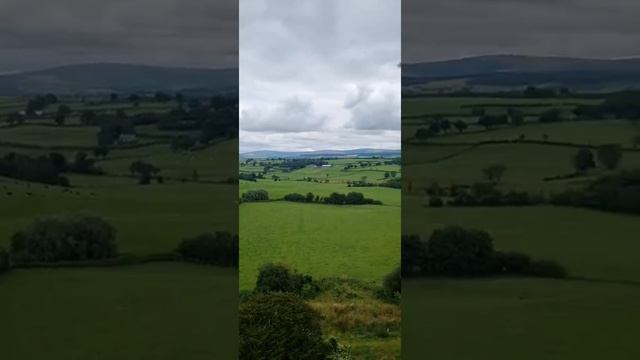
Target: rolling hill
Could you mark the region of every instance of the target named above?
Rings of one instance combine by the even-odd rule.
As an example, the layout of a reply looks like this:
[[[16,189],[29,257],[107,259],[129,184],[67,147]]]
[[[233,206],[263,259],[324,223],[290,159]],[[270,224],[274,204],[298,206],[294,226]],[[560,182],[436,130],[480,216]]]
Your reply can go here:
[[[467,86],[482,86],[515,87],[530,85],[539,85],[566,86],[574,88],[595,90],[605,88],[640,88],[640,58],[618,59],[592,59],[557,57],[545,57],[514,55],[490,55],[450,60],[404,64],[402,67],[403,85],[429,84],[446,81],[457,80]]]
[[[59,94],[83,94],[121,92],[127,93],[145,91],[175,91],[208,93],[237,92],[238,82],[238,69],[204,69],[164,67],[110,63],[95,63],[63,66],[49,69],[4,75],[0,75],[0,96],[11,96],[49,92]]]

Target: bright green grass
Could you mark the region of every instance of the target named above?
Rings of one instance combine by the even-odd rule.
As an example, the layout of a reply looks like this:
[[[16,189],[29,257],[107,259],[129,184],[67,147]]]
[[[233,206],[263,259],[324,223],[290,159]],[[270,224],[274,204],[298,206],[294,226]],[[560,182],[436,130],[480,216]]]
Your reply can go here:
[[[570,359],[621,359],[630,360],[640,358],[640,349],[637,345],[637,338],[640,331],[640,287],[609,284],[536,279],[503,278],[499,279],[465,280],[451,280],[429,279],[403,281],[403,298],[402,302],[403,320],[403,359],[509,360]]]
[[[436,208],[421,207],[420,199],[405,197],[403,201],[404,213],[402,226],[404,233],[428,236],[434,229],[453,224],[462,226],[487,230],[494,238],[496,247],[501,250],[522,252],[538,258],[554,259],[566,266],[572,275],[593,278],[613,280],[640,281],[640,263],[637,258],[640,251],[640,243],[637,239],[640,232],[640,222],[638,216],[617,214],[581,209],[544,206],[531,207],[459,208],[452,207]]]
[[[73,176],[71,182],[79,187],[72,189],[72,193],[64,193],[61,188],[35,184],[29,184],[0,177],[0,200],[3,205],[0,209],[0,244],[7,244],[12,234],[33,221],[34,217],[48,215],[87,212],[105,217],[117,230],[117,239],[121,251],[145,254],[172,251],[184,237],[193,236],[204,232],[219,231],[236,232],[237,214],[228,210],[236,207],[237,196],[235,185],[221,185],[184,183],[175,183],[155,184],[144,186],[137,185],[134,179],[105,177]]]
[[[237,357],[238,338],[237,309],[237,275],[235,270],[185,264],[157,263],[138,266],[112,268],[15,270],[0,278],[0,346],[4,359],[19,360],[45,359],[58,360],[167,360],[232,359]]]
[[[240,205],[240,289],[251,289],[255,284],[258,268],[266,262],[282,262],[317,278],[330,277],[349,277],[369,281],[378,282],[400,262],[400,208],[396,206],[337,206],[317,204],[304,204],[285,202],[271,202],[267,203],[248,203]]]

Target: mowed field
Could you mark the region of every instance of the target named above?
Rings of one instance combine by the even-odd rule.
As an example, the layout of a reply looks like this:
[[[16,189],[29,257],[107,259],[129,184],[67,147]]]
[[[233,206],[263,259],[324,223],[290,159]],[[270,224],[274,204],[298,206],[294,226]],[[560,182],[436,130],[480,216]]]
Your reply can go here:
[[[403,281],[403,358],[410,359],[577,359],[637,359],[640,351],[634,344],[640,333],[640,280],[639,243],[640,220],[637,216],[582,209],[550,206],[506,207],[428,207],[424,190],[431,184],[470,184],[483,181],[482,169],[493,164],[505,165],[507,169],[499,186],[505,190],[516,189],[544,195],[580,186],[597,176],[613,172],[597,167],[586,176],[568,180],[543,181],[547,177],[574,173],[571,159],[579,147],[615,143],[623,146],[623,157],[618,169],[640,168],[640,154],[631,147],[630,140],[638,131],[638,126],[632,121],[571,121],[543,125],[529,119],[523,126],[503,127],[488,131],[474,125],[462,134],[440,136],[421,144],[403,144],[403,176],[413,187],[403,197],[402,233],[427,236],[436,228],[453,225],[486,230],[493,236],[497,250],[522,252],[537,258],[556,260],[569,270],[571,278],[564,280],[521,278],[464,279],[413,279]],[[494,104],[501,99],[412,99],[406,106],[413,114],[444,111],[463,114],[469,111],[468,104]],[[527,139],[542,142],[545,133],[549,142],[567,142],[577,146],[537,143],[477,144],[484,141],[511,141],[522,135]],[[548,102],[540,99],[502,99],[504,103]],[[408,122],[415,133],[415,119],[404,119],[403,125]],[[500,107],[492,107],[491,111],[501,111]]]
[[[11,274],[0,279],[0,311],[3,326],[0,332],[0,341],[5,359],[76,359],[103,360],[120,359],[126,360],[153,359],[175,360],[186,359],[233,359],[237,357],[238,340],[237,335],[237,270],[173,263],[155,263],[146,265],[111,268],[14,270]]]
[[[264,179],[256,181],[241,181],[239,193],[260,189],[268,191],[271,202],[245,203],[240,205],[240,232],[241,242],[240,289],[250,289],[254,286],[259,267],[266,262],[278,262],[290,265],[301,271],[320,278],[333,277],[346,277],[378,283],[400,263],[400,189],[375,186],[365,187],[347,187],[347,180],[360,180],[364,176],[374,183],[384,179],[384,171],[395,171],[399,174],[399,165],[387,165],[365,170],[355,169],[344,170],[345,164],[356,163],[360,159],[338,159],[329,161],[334,167],[327,169],[305,168],[285,173],[275,170]],[[345,194],[352,191],[361,192],[366,197],[382,201],[384,205],[335,205],[298,203],[281,201],[286,194],[295,193],[327,196],[334,192]],[[321,178],[323,182],[300,181],[305,177]],[[274,174],[284,180],[274,181],[268,178]],[[251,171],[255,169],[241,167],[241,171]],[[370,176],[363,175],[363,171],[368,172]]]
[[[238,344],[237,334],[238,278],[237,269],[227,269],[181,263],[148,263],[150,264],[101,268],[15,269],[0,278],[0,317],[4,326],[0,332],[0,346],[7,359],[23,360],[38,359],[184,359],[236,358]],[[105,158],[98,158],[95,165],[106,171],[105,175],[64,174],[72,185],[67,188],[0,177],[0,246],[8,247],[13,234],[41,216],[86,213],[102,217],[115,227],[119,252],[144,256],[174,251],[182,239],[208,232],[220,231],[237,232],[237,201],[237,186],[229,181],[237,172],[237,139],[215,140],[208,146],[189,152],[170,150],[171,136],[179,135],[147,125],[136,127],[138,141],[135,146],[114,147]],[[74,112],[63,126],[55,126],[52,119],[28,118],[24,124],[9,126],[4,124],[4,115],[24,108],[24,100],[2,98],[0,104],[0,157],[12,152],[36,157],[55,152],[63,154],[71,163],[78,152],[85,152],[93,159],[99,127],[79,124],[77,113],[88,108],[98,113],[125,110],[128,115],[144,112],[168,112],[175,104],[141,104],[138,108],[125,102],[111,105],[90,105],[71,99],[64,101]],[[140,160],[157,166],[164,181],[142,186],[129,170],[130,163]],[[56,109],[51,105],[44,116]],[[145,135],[166,137],[149,139]]]

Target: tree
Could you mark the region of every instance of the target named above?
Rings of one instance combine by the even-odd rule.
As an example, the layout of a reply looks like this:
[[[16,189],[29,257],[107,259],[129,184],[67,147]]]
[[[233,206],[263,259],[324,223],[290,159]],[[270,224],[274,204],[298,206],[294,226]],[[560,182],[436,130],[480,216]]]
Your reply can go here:
[[[80,117],[80,120],[82,124],[86,125],[90,125],[94,123],[96,119],[96,116],[94,111],[90,110],[87,110],[83,111]]]
[[[233,267],[237,267],[239,250],[238,245],[238,236],[233,236],[226,232],[210,233],[202,234],[198,236],[184,239],[180,244],[176,251],[182,259],[193,262],[219,266]]]
[[[573,160],[573,165],[577,172],[582,173],[586,173],[590,169],[594,168],[596,166],[593,153],[590,149],[586,148],[582,148],[574,155]]]
[[[77,216],[55,217],[47,217],[38,219],[24,229],[15,233],[11,239],[11,252],[14,260],[21,263],[96,260],[116,257],[117,253],[117,248],[115,240],[115,230],[111,225],[101,218],[93,216],[79,215]]]
[[[449,226],[444,228],[434,230],[426,245],[427,259],[426,265],[428,273],[435,275],[462,276],[470,276],[483,275],[489,273],[494,250],[492,237],[485,231],[469,229],[465,229],[455,226]]]
[[[451,121],[447,119],[443,119],[439,121],[439,123],[440,127],[444,133],[446,133],[451,129],[452,125]]]
[[[196,182],[199,181],[200,177],[198,172],[197,169],[194,169],[192,173],[192,180]]]
[[[484,176],[487,180],[495,183],[499,183],[501,180],[507,168],[503,165],[497,164],[486,167],[482,171]]]
[[[615,144],[606,144],[599,147],[597,151],[597,156],[599,163],[609,170],[615,169],[618,165],[622,157],[622,153],[620,145]]]
[[[458,131],[460,133],[464,132],[468,127],[468,125],[465,121],[461,120],[458,120],[454,122],[454,126]]]
[[[321,326],[321,315],[301,299],[293,294],[281,293],[257,294],[240,304],[239,313],[240,342],[239,351],[239,358],[249,360],[269,359],[274,360],[287,360],[291,359],[304,360],[323,360],[328,358],[333,351],[332,347],[324,341]]]
[[[71,113],[71,109],[66,105],[63,104],[59,106],[54,120],[55,120],[56,124],[61,125],[63,125],[65,121],[67,116]]]

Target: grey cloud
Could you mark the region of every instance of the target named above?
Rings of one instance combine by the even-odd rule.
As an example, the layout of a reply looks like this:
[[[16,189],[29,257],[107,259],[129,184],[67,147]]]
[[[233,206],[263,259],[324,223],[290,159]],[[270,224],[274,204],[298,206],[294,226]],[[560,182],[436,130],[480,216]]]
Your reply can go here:
[[[407,0],[403,2],[402,39],[403,62],[412,62],[501,53],[607,58],[635,56],[640,55],[637,49],[640,44],[640,28],[636,15],[640,10],[640,3],[632,0],[613,0],[607,1],[585,0],[466,0],[433,1]]]
[[[3,0],[0,4],[0,72],[14,71],[83,62],[110,61],[172,66],[224,67],[237,67],[238,47],[238,2],[231,0],[63,0],[56,1],[41,0]]]
[[[304,132],[322,129],[326,121],[326,116],[316,113],[313,104],[310,100],[295,97],[286,100],[281,104],[271,110],[262,110],[258,108],[254,108],[246,109],[242,111],[240,123],[243,130],[252,131],[275,132]]]

